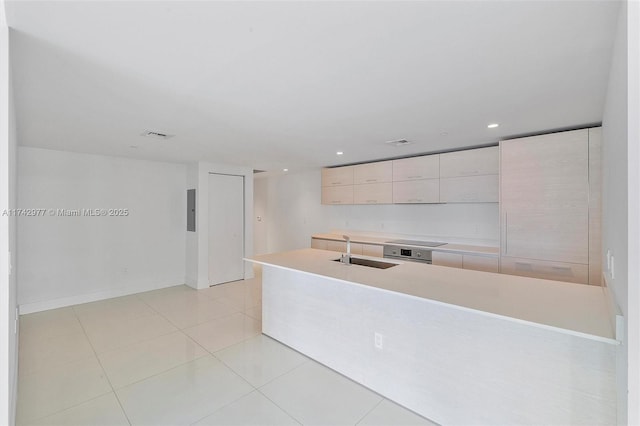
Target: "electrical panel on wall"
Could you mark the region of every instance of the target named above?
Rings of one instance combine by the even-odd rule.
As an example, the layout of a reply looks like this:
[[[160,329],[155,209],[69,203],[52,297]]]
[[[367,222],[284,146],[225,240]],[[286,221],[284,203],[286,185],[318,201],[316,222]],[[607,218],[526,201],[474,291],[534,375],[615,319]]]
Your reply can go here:
[[[196,231],[196,189],[188,189],[187,192],[187,231],[192,232]]]

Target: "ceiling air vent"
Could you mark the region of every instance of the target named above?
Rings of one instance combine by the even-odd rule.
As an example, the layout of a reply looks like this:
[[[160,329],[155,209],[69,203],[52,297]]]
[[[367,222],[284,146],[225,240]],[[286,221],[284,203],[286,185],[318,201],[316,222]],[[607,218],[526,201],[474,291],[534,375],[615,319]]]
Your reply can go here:
[[[399,139],[401,140],[396,140],[385,142],[385,144],[392,146],[398,147],[405,146],[411,144],[411,142],[404,139]]]
[[[264,173],[265,171],[266,170],[262,170],[254,169],[253,171],[253,175],[254,174]]]
[[[168,134],[154,131],[150,131],[146,130],[140,135],[146,137],[150,137],[160,139],[168,139],[174,136],[176,136]]]

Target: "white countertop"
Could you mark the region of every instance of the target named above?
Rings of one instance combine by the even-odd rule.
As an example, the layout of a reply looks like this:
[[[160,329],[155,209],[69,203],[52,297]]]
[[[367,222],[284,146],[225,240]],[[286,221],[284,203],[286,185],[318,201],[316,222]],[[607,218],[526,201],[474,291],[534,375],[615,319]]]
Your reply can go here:
[[[257,256],[247,260],[261,264],[279,267],[303,272],[425,299],[435,303],[441,303],[486,314],[596,340],[617,344],[609,316],[606,297],[602,287],[476,271],[388,259],[383,260],[399,265],[388,269],[380,269],[355,265],[345,265],[332,260],[339,258],[339,254],[331,251],[312,249],[303,249],[293,251]],[[354,257],[382,260],[360,255]]]
[[[451,252],[464,254],[465,253],[489,257],[499,257],[499,247],[456,244],[445,243],[445,245],[434,247],[427,247],[430,251]],[[406,244],[391,243],[390,240],[394,240],[394,238],[387,238],[358,235],[350,236],[351,242],[360,244],[383,245],[389,245],[416,248],[424,248],[426,247]],[[313,234],[311,238],[334,241],[345,241],[342,235],[327,233]]]

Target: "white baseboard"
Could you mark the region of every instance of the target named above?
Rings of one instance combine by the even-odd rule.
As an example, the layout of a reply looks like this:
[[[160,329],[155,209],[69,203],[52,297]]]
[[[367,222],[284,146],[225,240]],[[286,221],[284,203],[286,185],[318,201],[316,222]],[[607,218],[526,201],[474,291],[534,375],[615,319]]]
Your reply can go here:
[[[123,288],[111,289],[103,291],[67,297],[44,301],[21,304],[19,310],[20,315],[60,308],[80,304],[134,294],[164,288],[185,284],[183,283],[164,283],[166,284],[137,286]]]

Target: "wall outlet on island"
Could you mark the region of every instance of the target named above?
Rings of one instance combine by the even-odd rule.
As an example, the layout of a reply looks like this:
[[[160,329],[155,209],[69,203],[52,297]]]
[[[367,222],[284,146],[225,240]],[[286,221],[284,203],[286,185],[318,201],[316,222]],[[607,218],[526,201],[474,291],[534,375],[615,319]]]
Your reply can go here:
[[[374,335],[374,344],[377,349],[382,350],[383,348],[383,335],[377,332],[375,332]]]

